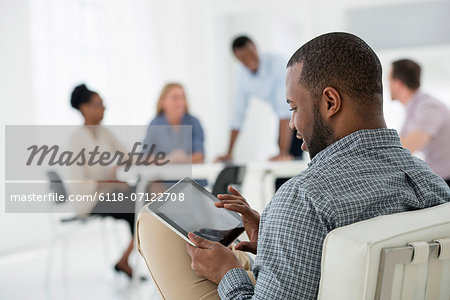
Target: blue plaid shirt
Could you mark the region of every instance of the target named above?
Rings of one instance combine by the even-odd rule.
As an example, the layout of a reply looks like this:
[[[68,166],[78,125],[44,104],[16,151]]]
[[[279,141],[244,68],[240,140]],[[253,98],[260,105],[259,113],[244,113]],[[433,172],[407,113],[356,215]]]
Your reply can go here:
[[[260,223],[257,255],[253,270],[256,280],[255,287],[243,269],[232,269],[222,279],[218,288],[221,299],[316,299],[319,285],[322,247],[324,238],[333,229],[378,216],[429,207],[450,201],[450,189],[442,179],[434,173],[430,169],[423,161],[411,155],[409,151],[402,148],[397,132],[389,129],[374,129],[357,131],[337,141],[316,155],[309,164],[308,168],[285,183],[275,195],[262,214]]]

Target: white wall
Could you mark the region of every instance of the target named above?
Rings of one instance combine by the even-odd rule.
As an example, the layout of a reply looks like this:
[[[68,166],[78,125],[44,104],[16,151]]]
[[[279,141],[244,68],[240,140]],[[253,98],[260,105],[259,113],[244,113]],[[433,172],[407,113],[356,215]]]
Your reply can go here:
[[[20,0],[16,1],[0,1],[0,35],[1,39],[0,56],[0,63],[1,67],[0,76],[0,99],[2,107],[1,111],[2,119],[1,117],[2,124],[34,124],[36,119],[35,110],[35,104],[33,99],[32,88],[31,68],[30,25],[28,5],[28,0]]]
[[[72,88],[81,82],[85,82],[90,88],[99,92],[107,108],[104,121],[105,124],[146,124],[154,110],[151,101],[158,88],[160,77],[160,64],[158,63],[151,21],[151,4],[144,0],[121,1],[117,0],[92,0],[88,1],[78,0],[55,1],[47,0],[35,0],[30,2],[31,49],[32,59],[33,92],[37,106],[35,111],[37,124],[79,124],[82,120],[80,114],[70,106],[69,101]]]
[[[30,33],[29,10],[29,1],[25,0],[17,1],[0,1],[0,83],[1,123],[0,138],[1,142],[0,155],[0,182],[0,255],[7,249],[14,249],[18,247],[41,242],[43,237],[47,236],[48,228],[45,217],[39,214],[4,214],[5,176],[5,154],[4,143],[5,137],[4,124],[36,124],[35,105],[32,90]]]

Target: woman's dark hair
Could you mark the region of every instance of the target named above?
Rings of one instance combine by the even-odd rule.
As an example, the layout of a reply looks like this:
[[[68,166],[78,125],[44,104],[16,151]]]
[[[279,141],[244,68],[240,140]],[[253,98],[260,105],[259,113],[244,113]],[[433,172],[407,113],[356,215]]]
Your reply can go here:
[[[76,86],[73,91],[71,95],[71,106],[76,109],[79,110],[81,104],[86,103],[90,101],[92,95],[96,94],[96,92],[89,90],[85,84],[81,84],[77,86]]]

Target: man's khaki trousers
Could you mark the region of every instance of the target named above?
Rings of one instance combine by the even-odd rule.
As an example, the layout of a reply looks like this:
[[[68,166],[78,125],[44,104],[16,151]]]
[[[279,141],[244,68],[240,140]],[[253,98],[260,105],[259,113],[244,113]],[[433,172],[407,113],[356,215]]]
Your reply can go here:
[[[136,233],[137,249],[144,259],[154,282],[162,298],[169,300],[220,299],[217,292],[217,285],[210,281],[197,275],[191,268],[191,259],[186,250],[186,241],[179,236],[149,213],[146,207],[144,207],[138,217]],[[254,284],[254,278],[250,268],[250,263],[248,255],[243,252],[235,250],[233,246],[233,251],[246,270]]]

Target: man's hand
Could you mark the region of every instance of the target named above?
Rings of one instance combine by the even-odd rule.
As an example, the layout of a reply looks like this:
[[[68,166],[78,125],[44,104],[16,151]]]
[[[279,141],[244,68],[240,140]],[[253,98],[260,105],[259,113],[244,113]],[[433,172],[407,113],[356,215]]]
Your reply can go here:
[[[231,154],[225,154],[220,156],[215,159],[215,162],[229,162],[233,160],[233,158]]]
[[[213,242],[202,238],[190,232],[187,237],[198,247],[195,247],[188,243],[186,245],[188,254],[190,255],[192,260],[191,267],[198,275],[208,279],[217,284],[219,284],[225,274],[229,271],[235,268],[244,268],[230,249],[217,242]]]
[[[294,157],[289,153],[280,152],[278,155],[274,156],[269,159],[271,161],[290,161],[294,159]]]
[[[238,250],[251,252],[256,255],[257,251],[257,243],[259,228],[260,214],[255,210],[251,209],[251,208],[245,199],[237,190],[230,186],[229,185],[228,189],[231,194],[220,194],[216,197],[222,201],[215,202],[215,206],[221,208],[225,208],[237,212],[241,214],[242,219],[245,229],[250,241],[248,242],[241,242],[237,244],[235,248]]]

